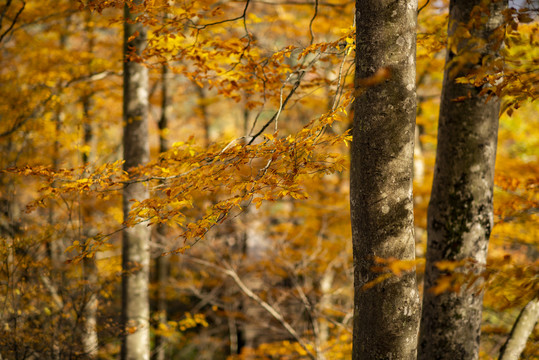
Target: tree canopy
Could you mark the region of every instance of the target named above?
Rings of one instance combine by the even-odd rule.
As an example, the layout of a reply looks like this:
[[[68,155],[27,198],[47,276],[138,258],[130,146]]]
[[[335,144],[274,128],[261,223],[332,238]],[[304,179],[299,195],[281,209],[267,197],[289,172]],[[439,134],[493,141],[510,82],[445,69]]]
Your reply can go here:
[[[356,43],[355,2],[347,0],[186,0],[180,1],[78,0],[8,0],[0,5],[0,235],[0,320],[0,357],[6,359],[117,358],[126,329],[121,325],[122,231],[139,226],[151,231],[150,328],[152,356],[163,350],[167,359],[350,359],[352,350],[353,306],[353,271],[349,197],[350,144],[354,101],[396,74],[387,67],[377,68],[354,84],[354,54],[363,48]],[[494,191],[494,219],[486,266],[480,271],[455,272],[438,280],[432,291],[436,294],[456,292],[479,279],[484,292],[480,359],[497,358],[521,310],[538,298],[539,121],[537,100],[539,27],[535,2],[511,2],[503,14],[503,22],[487,41],[499,45],[501,60],[489,60],[457,77],[456,82],[481,88],[481,96],[501,98]],[[415,260],[382,257],[372,258],[377,277],[364,288],[417,271],[420,293],[425,265],[427,216],[436,152],[436,138],[446,50],[458,53],[458,41],[467,41],[478,48],[486,45],[475,37],[474,30],[488,15],[479,7],[472,10],[468,27],[461,26],[448,42],[448,1],[420,1],[417,11],[416,87],[417,101],[413,175],[415,246]],[[122,105],[125,61],[147,68],[149,161],[124,169]],[[122,28],[126,22],[144,28],[148,35],[143,48],[128,47],[124,57]],[[147,198],[130,199],[127,217],[122,214],[122,192],[135,184],[149,193]],[[469,259],[437,262],[439,270],[469,269],[475,266]],[[537,328],[533,331],[521,357],[532,359],[539,355]],[[159,259],[166,259],[164,281],[157,279]],[[166,304],[166,321],[159,317],[158,299]],[[91,332],[99,340],[91,345],[80,341]],[[454,68],[471,59],[457,56]],[[136,16],[125,20],[124,5]],[[95,316],[95,327],[86,327],[88,317]],[[135,32],[126,40],[133,41],[142,34]],[[167,120],[164,127],[158,124],[165,112]],[[468,99],[467,93],[453,103]],[[94,305],[95,314],[85,311]]]

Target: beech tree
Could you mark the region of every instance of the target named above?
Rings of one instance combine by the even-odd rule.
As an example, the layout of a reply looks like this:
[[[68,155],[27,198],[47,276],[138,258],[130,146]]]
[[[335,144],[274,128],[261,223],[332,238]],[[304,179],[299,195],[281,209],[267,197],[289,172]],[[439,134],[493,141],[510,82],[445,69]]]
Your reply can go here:
[[[351,154],[350,193],[354,264],[354,324],[353,359],[415,359],[420,306],[415,271],[408,272],[400,277],[391,277],[376,284],[371,284],[381,275],[373,270],[379,258],[414,261],[415,257],[414,223],[412,190],[414,135],[416,108],[415,79],[415,62],[417,2],[413,0],[390,2],[357,0],[356,5],[356,98],[354,110],[353,137]]]
[[[474,75],[484,63],[499,61],[499,47],[503,41],[504,21],[503,11],[507,5],[506,0],[480,1],[467,1],[451,0],[449,12],[448,41],[439,119],[436,158],[431,196],[428,211],[428,240],[419,350],[419,359],[478,359],[483,293],[481,278],[472,277],[455,291],[435,291],[436,286],[442,277],[454,272],[482,273],[486,264],[489,237],[493,227],[493,190],[500,100],[493,92],[491,84],[479,78],[473,84],[458,80]],[[453,262],[454,266],[442,267],[444,262]]]
[[[158,246],[157,255],[155,259],[154,276],[157,289],[155,309],[158,314],[158,323],[162,326],[166,326],[167,318],[167,306],[166,287],[169,276],[169,257],[161,256],[162,252],[166,248],[167,228],[166,224],[158,224],[156,231]],[[159,131],[159,149],[161,153],[168,151],[170,147],[167,138],[168,125],[171,111],[171,97],[170,74],[167,65],[163,65],[161,77],[161,116],[158,123]],[[155,360],[166,360],[166,339],[159,334],[155,335]]]
[[[149,294],[150,230],[142,219],[136,219],[138,223],[123,230],[122,247],[122,311],[123,339],[121,356],[123,360],[148,360],[150,355]],[[136,56],[140,56],[145,47],[146,39],[146,31],[144,24],[135,21],[137,14],[141,10],[136,7],[141,5],[143,1],[135,1],[125,5],[124,38],[124,61],[123,110],[124,132],[123,136],[124,156],[124,170],[130,173],[135,168],[148,162],[149,158],[148,123],[148,69],[136,61]],[[127,183],[123,191],[123,211],[125,219],[129,218],[133,200],[142,201],[149,197],[149,191],[145,184],[138,182]]]
[[[12,0],[0,4],[0,237],[0,354],[3,359],[120,358],[124,346],[124,356],[198,360],[291,359],[414,358],[418,316],[415,271],[421,294],[426,244],[427,215],[435,158],[437,126],[447,41],[448,1],[420,1],[405,11],[403,1],[360,1],[340,0],[147,1],[115,0]],[[484,289],[483,306],[479,358],[515,357],[536,358],[538,332],[533,330],[539,286],[537,252],[539,145],[536,95],[539,24],[534,14],[514,5],[503,12],[505,26],[483,40],[474,35],[491,15],[481,7],[471,9],[470,20],[449,41],[457,82],[473,90],[453,99],[451,106],[462,106],[477,95],[490,103],[502,99],[494,193],[494,221],[486,266],[479,266],[468,258],[436,262],[441,275],[428,292],[441,295]],[[154,281],[123,301],[139,301],[122,309],[122,277],[126,286],[138,279],[145,281],[149,229]],[[354,96],[358,98],[353,154],[354,245],[351,232],[348,168],[351,138],[349,131]],[[131,122],[122,115],[123,75],[131,79],[130,99],[145,104]],[[500,56],[484,56],[479,66],[465,67],[482,55],[464,56],[465,43],[482,48],[503,40]],[[150,150],[145,159],[123,165],[122,142],[141,146],[148,138]],[[411,145],[414,111],[417,124],[414,189],[415,261],[411,214]],[[126,239],[143,239],[140,251],[125,251],[126,257],[140,256],[122,266],[122,233]],[[129,5],[130,47],[121,54],[125,4]],[[122,136],[124,128],[141,126],[146,114],[148,126],[140,136]],[[358,261],[356,283],[359,308],[354,306],[353,251]],[[417,33],[416,77],[413,72],[413,33]],[[148,86],[141,86],[140,68],[147,68]],[[354,88],[355,54],[360,59]],[[153,302],[147,320],[147,295]],[[135,188],[146,194],[128,195]],[[358,330],[353,348],[354,321]]]
[[[84,289],[84,296],[86,301],[82,313],[84,323],[81,338],[85,355],[92,360],[98,356],[98,334],[97,327],[98,305],[98,277],[95,256],[90,257],[85,257],[82,262],[83,269]],[[83,143],[85,147],[82,153],[82,163],[87,164],[95,162],[95,150],[94,128],[92,116],[95,101],[93,98],[94,95],[91,87],[82,95],[83,123]],[[82,207],[84,212],[82,219],[84,242],[89,244],[91,238],[96,234],[94,224],[85,224],[83,220],[89,218],[92,211],[91,204],[87,206]],[[88,52],[93,53],[95,45],[95,34],[93,30],[92,16],[89,13],[85,19],[85,27],[88,45]],[[91,59],[88,65],[88,73],[92,73]],[[87,245],[85,251],[91,251]]]
[[[515,323],[507,340],[502,347],[500,351],[500,360],[515,360],[519,359],[529,337],[539,319],[539,302],[537,298],[535,298],[526,305],[521,312],[515,322]]]

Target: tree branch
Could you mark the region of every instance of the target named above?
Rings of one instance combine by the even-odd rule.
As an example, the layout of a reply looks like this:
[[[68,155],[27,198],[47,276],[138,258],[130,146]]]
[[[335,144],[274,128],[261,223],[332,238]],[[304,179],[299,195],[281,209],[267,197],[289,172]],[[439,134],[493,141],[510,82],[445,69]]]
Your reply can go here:
[[[270,124],[278,118],[284,108],[299,86],[304,75],[305,75],[306,71],[299,72],[299,74],[297,79],[289,93],[286,98],[282,101],[278,110],[264,125],[259,131],[250,138],[248,145],[250,145],[254,142],[257,137],[261,135]]]
[[[227,19],[211,23],[204,24],[200,25],[195,25],[196,30],[201,30],[206,28],[212,26],[229,22],[233,22],[238,20],[245,19],[246,17],[247,10],[249,6],[250,2],[250,0],[246,0],[246,2],[242,15],[231,19]]]
[[[317,16],[318,12],[318,0],[315,0],[314,11],[313,17],[311,19],[309,25],[310,37],[310,44],[311,46],[314,42],[314,34],[312,26],[314,21]]]
[[[13,28],[18,18],[24,9],[26,5],[26,1],[25,0],[21,0],[22,2],[22,6],[16,14],[7,30],[0,34],[0,42],[2,42],[4,38]],[[6,5],[4,9],[0,18],[0,25],[7,11],[9,6],[10,6],[11,0],[9,0]]]
[[[236,284],[245,295],[253,300],[268,312],[273,318],[277,320],[308,354],[309,358],[315,360],[316,358],[314,354],[309,349],[307,345],[295,330],[276,309],[262,299],[246,286],[235,271],[231,267],[225,268],[221,267],[207,261],[189,256],[185,256],[185,259],[214,269],[222,272],[233,279]]]
[[[426,3],[417,10],[417,14],[418,14],[429,4],[430,0],[427,0]]]

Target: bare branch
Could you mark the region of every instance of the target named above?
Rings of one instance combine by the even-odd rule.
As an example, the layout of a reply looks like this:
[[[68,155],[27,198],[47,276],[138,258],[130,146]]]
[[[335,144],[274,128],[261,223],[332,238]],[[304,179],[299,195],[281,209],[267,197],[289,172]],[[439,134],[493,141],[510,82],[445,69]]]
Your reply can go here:
[[[251,0],[246,0],[246,4],[243,11],[242,15],[235,18],[229,19],[227,19],[211,23],[196,26],[195,25],[196,29],[201,30],[211,26],[213,26],[224,23],[237,21],[243,19],[247,18],[246,17],[247,10]]]
[[[252,136],[248,144],[249,146],[254,142],[256,138],[262,134],[265,130],[273,121],[277,120],[281,113],[284,108],[299,86],[303,77],[306,72],[302,70],[299,74],[297,79],[289,93],[286,98],[282,101],[278,110],[264,125],[256,134]]]
[[[4,17],[11,4],[12,0],[7,0],[5,5],[1,13],[0,14],[0,28],[1,28],[3,20]]]
[[[50,293],[53,301],[59,311],[63,309],[64,305],[63,301],[58,292],[56,288],[52,283],[48,277],[42,274],[40,274],[40,278],[43,284],[47,289]]]
[[[312,26],[315,19],[317,15],[318,11],[318,0],[315,0],[315,7],[313,16],[310,21],[309,25],[310,37],[311,35],[310,44],[312,45],[314,42],[314,35]]]
[[[4,38],[13,28],[17,20],[24,9],[26,5],[26,1],[25,0],[21,0],[22,2],[22,6],[16,14],[7,30],[0,34],[0,42],[2,42]],[[0,25],[11,2],[11,0],[9,0],[6,5],[4,9],[0,18]]]
[[[185,256],[186,259],[195,263],[209,267],[222,272],[233,279],[236,284],[245,295],[255,301],[263,308],[287,330],[287,331],[307,353],[310,358],[314,360],[316,359],[315,355],[311,352],[305,342],[296,331],[284,318],[276,309],[262,299],[246,286],[235,271],[229,266],[226,268],[221,267],[207,261],[189,256]]]
[[[253,2],[258,3],[269,5],[277,6],[282,5],[288,5],[307,6],[311,6],[312,4],[311,2],[305,1],[292,1],[294,0],[278,2],[279,1],[254,0],[253,0]],[[340,8],[338,7],[345,7],[348,5],[353,3],[355,1],[347,1],[349,2],[341,3],[335,3],[321,2],[317,5],[323,6]]]
[[[418,14],[429,4],[430,0],[427,0],[426,3],[417,10],[417,14]]]

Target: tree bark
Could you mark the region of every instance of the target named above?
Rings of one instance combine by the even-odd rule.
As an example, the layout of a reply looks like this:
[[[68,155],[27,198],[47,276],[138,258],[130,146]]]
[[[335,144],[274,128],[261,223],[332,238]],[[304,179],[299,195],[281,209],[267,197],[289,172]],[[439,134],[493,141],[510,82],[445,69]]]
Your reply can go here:
[[[148,360],[150,356],[149,301],[148,287],[149,283],[149,270],[150,254],[149,250],[150,230],[146,224],[142,223],[123,230],[122,249],[122,322],[124,329],[121,356],[122,360]],[[124,125],[123,143],[124,147],[124,170],[128,172],[133,167],[143,164],[149,160],[148,125],[148,71],[143,65],[129,60],[128,55],[133,47],[137,54],[141,54],[146,42],[146,30],[142,24],[134,22],[136,16],[125,6],[124,39],[124,85],[123,115]],[[143,183],[133,183],[125,187],[123,195],[123,204],[124,220],[128,217],[132,198],[141,201],[149,197],[148,188]],[[142,1],[138,0],[132,3],[139,6]],[[129,42],[131,36],[135,37]]]
[[[82,264],[82,273],[84,284],[83,289],[85,303],[82,312],[83,323],[82,328],[81,341],[84,353],[89,359],[93,359],[97,357],[98,353],[97,313],[98,307],[98,296],[97,291],[98,277],[95,259],[96,254],[94,253],[92,258],[84,257]],[[92,94],[86,94],[83,99],[84,133],[84,144],[89,147],[92,142],[93,138],[92,127],[90,123],[89,114],[93,103],[92,98]],[[92,211],[88,205],[82,205],[82,217],[83,237],[82,242],[88,242],[95,234],[95,230],[86,222],[86,218],[90,216]],[[83,164],[87,164],[92,154],[82,153]],[[88,243],[85,248],[88,250]]]
[[[156,300],[156,310],[158,314],[158,320],[159,324],[167,324],[167,311],[166,284],[168,280],[170,264],[169,256],[162,256],[158,255],[155,261],[155,278],[157,287]],[[168,123],[172,100],[170,90],[169,71],[167,66],[163,65],[162,69],[161,86],[162,95],[161,116],[158,125],[160,132],[159,141],[160,139],[160,153],[165,152],[169,150],[169,144],[167,140],[166,131],[168,128]],[[166,356],[166,339],[159,335],[155,336],[155,351],[154,360],[165,360]],[[167,234],[167,228],[165,224],[159,224],[157,228],[157,242],[164,247]]]
[[[417,9],[417,1],[411,0],[388,1],[372,0],[356,0],[356,96],[351,155],[351,211],[354,265],[354,312],[353,359],[415,359],[418,321],[420,310],[415,270],[398,277],[392,277],[368,289],[363,287],[381,275],[371,268],[376,265],[375,257],[414,260],[415,252],[412,183],[415,115],[416,115],[415,64]]]
[[[82,264],[83,267],[84,293],[85,304],[82,313],[83,323],[82,328],[81,341],[84,353],[89,359],[97,359],[98,351],[97,316],[98,306],[98,296],[97,291],[98,277],[94,254],[93,258],[84,257]],[[92,89],[83,95],[82,103],[83,109],[83,142],[86,148],[82,154],[82,161],[84,166],[90,166],[87,164],[93,160],[94,151],[93,147],[94,137],[93,129],[91,121],[91,112],[94,105]],[[84,241],[88,241],[95,233],[95,229],[91,228],[90,224],[86,223],[86,217],[91,215],[91,206],[86,205],[82,205],[82,222]],[[95,44],[91,13],[85,20],[85,28],[88,38],[88,52],[93,53]],[[88,66],[88,73],[92,73],[91,60]]]
[[[204,134],[205,146],[209,148],[210,142],[210,128],[208,112],[207,107],[207,97],[204,91],[203,87],[201,87],[195,83],[194,86],[197,92],[198,96],[197,102],[198,102],[198,109],[199,114],[198,115],[202,118],[204,130]]]
[[[454,261],[469,259],[475,264],[473,269],[457,269],[456,271],[480,271],[486,262],[488,242],[493,223],[493,181],[497,139],[499,100],[495,97],[487,101],[487,95],[478,95],[485,85],[459,84],[454,79],[470,74],[481,66],[483,60],[494,59],[499,56],[492,35],[503,22],[502,10],[506,7],[506,0],[491,1],[486,9],[479,8],[481,0],[451,0],[448,33],[449,42],[447,52],[439,120],[437,152],[432,191],[428,211],[428,243],[423,304],[420,335],[419,359],[478,359],[483,293],[475,286],[462,286],[460,291],[435,294],[432,290],[440,276],[449,274],[438,269],[436,263],[443,260]],[[476,13],[479,9],[487,20],[480,23],[476,22],[479,17],[471,17],[472,10]],[[463,38],[464,30],[468,30],[470,35]]]
[[[527,340],[532,332],[539,319],[539,299],[535,298],[526,305],[521,312],[518,317],[506,342],[500,351],[500,360],[518,360],[526,345]]]

